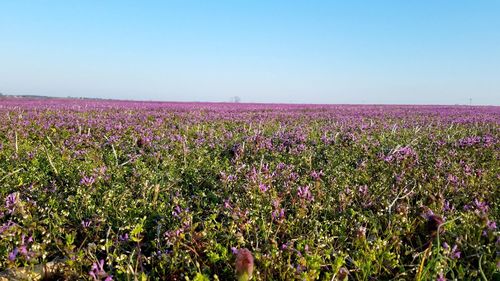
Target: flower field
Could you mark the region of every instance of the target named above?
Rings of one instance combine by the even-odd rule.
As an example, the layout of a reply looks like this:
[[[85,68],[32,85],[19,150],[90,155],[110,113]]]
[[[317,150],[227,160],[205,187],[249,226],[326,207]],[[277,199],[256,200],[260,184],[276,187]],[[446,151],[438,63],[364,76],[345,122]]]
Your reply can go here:
[[[0,104],[0,270],[5,273],[53,262],[63,265],[56,271],[45,273],[45,278],[84,280],[236,280],[235,255],[245,247],[253,265],[252,280],[476,280],[493,280],[500,277],[500,240],[497,226],[500,216],[500,107],[437,106],[315,105],[292,105],[128,102],[122,101],[1,99]]]

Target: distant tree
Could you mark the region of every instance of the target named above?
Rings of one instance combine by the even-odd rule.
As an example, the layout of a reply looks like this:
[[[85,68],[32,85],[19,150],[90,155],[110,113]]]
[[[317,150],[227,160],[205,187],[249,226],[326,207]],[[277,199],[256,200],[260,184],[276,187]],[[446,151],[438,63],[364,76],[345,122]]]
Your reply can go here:
[[[241,98],[238,96],[233,96],[235,97],[231,97],[230,101],[234,103],[239,103],[241,102]]]

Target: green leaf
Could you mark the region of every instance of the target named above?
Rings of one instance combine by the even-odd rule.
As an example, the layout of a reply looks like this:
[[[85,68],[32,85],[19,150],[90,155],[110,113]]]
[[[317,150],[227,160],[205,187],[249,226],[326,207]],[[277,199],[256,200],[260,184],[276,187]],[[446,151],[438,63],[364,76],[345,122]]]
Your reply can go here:
[[[207,276],[203,274],[198,272],[195,277],[193,281],[210,281],[209,277],[207,277]]]
[[[143,227],[145,219],[144,217],[139,224],[137,224],[131,232],[131,240],[138,243],[138,242],[142,241],[142,237],[141,233],[143,232]]]
[[[69,246],[73,244],[74,242],[75,237],[75,233],[69,233],[65,235],[66,245]]]

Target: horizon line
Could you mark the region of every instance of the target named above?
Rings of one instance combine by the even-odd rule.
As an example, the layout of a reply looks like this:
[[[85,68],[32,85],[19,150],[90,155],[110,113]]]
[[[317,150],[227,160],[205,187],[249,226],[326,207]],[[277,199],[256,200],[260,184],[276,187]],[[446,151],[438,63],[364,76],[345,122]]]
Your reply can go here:
[[[196,103],[229,104],[236,104],[277,105],[362,105],[385,106],[383,105],[392,106],[453,106],[476,107],[499,107],[500,105],[494,104],[473,104],[471,103],[467,104],[463,103],[443,104],[435,103],[437,104],[429,103],[428,104],[422,103],[345,103],[312,103],[290,102],[265,102],[239,101],[238,102],[232,101],[183,101],[165,100],[143,99],[131,99],[109,98],[96,97],[74,96],[55,96],[38,94],[28,93],[20,93],[16,94],[0,92],[0,100],[5,97],[16,98],[22,98],[27,99],[31,98],[38,99],[54,99],[77,100],[113,101],[126,102],[160,103]]]

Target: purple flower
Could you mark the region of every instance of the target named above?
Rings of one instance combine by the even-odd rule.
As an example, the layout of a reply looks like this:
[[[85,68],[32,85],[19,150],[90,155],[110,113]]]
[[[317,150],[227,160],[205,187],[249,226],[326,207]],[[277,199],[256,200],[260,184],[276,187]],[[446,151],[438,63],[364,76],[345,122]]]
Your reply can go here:
[[[359,192],[364,196],[366,196],[368,192],[368,186],[366,185],[362,185],[364,186],[360,186],[358,189]]]
[[[479,136],[471,136],[469,137],[468,137],[461,139],[458,141],[458,145],[459,147],[463,147],[472,146],[481,142],[482,138]]]
[[[179,205],[176,205],[174,208],[173,212],[172,210],[172,215],[175,217],[180,219],[180,215],[182,212],[182,210]]]
[[[483,213],[487,213],[489,209],[488,203],[480,201],[476,198],[475,200],[474,198],[474,204],[477,210],[478,210]]]
[[[259,188],[261,192],[265,193],[269,188],[267,185],[261,183],[260,185],[259,183]]]
[[[22,235],[21,242],[21,246],[19,248],[19,253],[22,254],[22,255],[27,257],[28,256],[28,252],[27,248],[25,244],[25,239],[26,237],[23,233]]]
[[[232,207],[229,199],[225,199],[224,202],[224,207],[227,209],[231,209]]]
[[[497,228],[497,226],[495,221],[492,221],[488,220],[487,223],[487,229],[493,231]]]
[[[83,228],[87,228],[90,227],[91,223],[91,221],[82,220],[81,224]]]
[[[394,150],[391,154],[390,154],[383,159],[387,162],[401,161],[409,158],[418,159],[418,155],[417,154],[411,147],[407,146]]]
[[[458,177],[452,174],[448,174],[447,178],[448,182],[452,183],[453,184],[457,184],[458,182]]]
[[[459,259],[461,257],[461,253],[458,249],[458,246],[455,244],[452,248],[450,253],[450,257],[453,259]]]
[[[273,220],[280,220],[284,219],[285,215],[285,210],[283,208],[279,208],[277,209],[272,212],[272,216]]]
[[[282,162],[280,162],[276,167],[277,170],[282,170],[286,168],[286,164]]]
[[[444,277],[442,272],[440,272],[437,279],[435,280],[438,281],[445,281],[448,280]]]
[[[301,186],[303,187],[299,187],[298,190],[297,195],[301,198],[306,200],[307,201],[313,201],[314,199],[309,189],[309,186]]]
[[[29,252],[26,245],[21,245],[18,250],[19,253],[27,259],[30,259],[33,255],[34,253],[30,251]]]
[[[443,209],[444,212],[451,211],[454,209],[454,208],[448,200],[445,200],[444,204]]]
[[[450,247],[445,241],[442,245],[444,249],[448,251],[449,249],[449,254],[448,254],[451,259],[459,259],[461,257],[461,253],[458,249],[458,246],[455,244],[450,250]]]
[[[318,171],[320,172],[313,171],[311,172],[311,176],[314,180],[318,181],[316,180],[320,180],[323,175],[324,175],[322,170]]]
[[[235,247],[231,247],[231,250],[234,255],[237,255],[238,251],[239,250]]]
[[[17,255],[19,251],[17,247],[16,247],[13,251],[8,254],[8,258],[10,261],[14,261],[15,260]]]
[[[107,278],[104,280],[112,280],[112,275],[108,275],[104,269],[104,260],[102,259],[97,263],[94,262],[89,273],[89,275],[93,277],[94,280],[100,280],[105,277]]]
[[[17,191],[8,195],[5,200],[5,207],[8,209],[9,213],[13,213],[18,202],[19,198]]]
[[[83,176],[80,182],[81,185],[88,186],[88,187],[92,186],[95,181],[95,178],[93,176],[87,177],[88,176]]]
[[[4,232],[13,226],[15,224],[11,221],[8,222],[0,226],[0,234]]]
[[[118,237],[120,241],[124,242],[128,241],[129,237],[128,233],[126,233],[122,235],[118,235],[120,236]]]
[[[289,180],[292,181],[296,181],[299,177],[299,175],[295,172],[291,172],[289,176]]]
[[[227,178],[228,183],[229,182],[233,182],[237,180],[237,179],[236,175],[234,175],[230,174]]]

